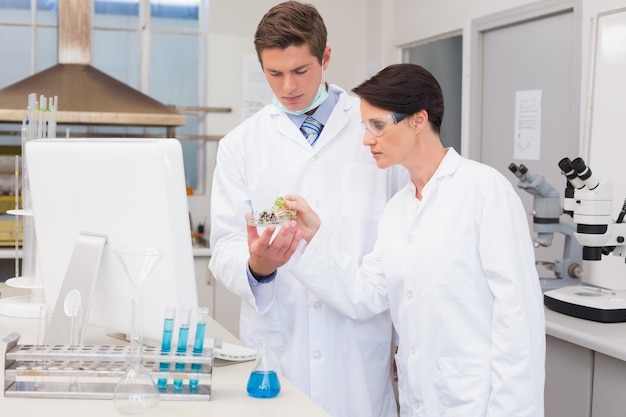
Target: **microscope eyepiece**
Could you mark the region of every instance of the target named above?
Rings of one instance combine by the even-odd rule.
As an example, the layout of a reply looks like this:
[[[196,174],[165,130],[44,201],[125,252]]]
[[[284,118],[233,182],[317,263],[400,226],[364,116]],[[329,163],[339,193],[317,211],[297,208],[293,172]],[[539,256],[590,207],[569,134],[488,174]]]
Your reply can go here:
[[[573,160],[571,164],[573,169],[577,174],[580,179],[584,182],[588,189],[592,190],[596,188],[599,184],[599,182],[593,178],[591,169],[587,166],[583,160],[580,157]]]
[[[567,173],[573,169],[571,165],[571,161],[570,158],[564,157],[558,164],[559,168],[564,172],[562,173]]]
[[[521,164],[519,166],[519,172],[523,175],[527,174],[528,170],[528,169],[525,165]]]
[[[566,177],[568,181],[574,188],[579,189],[584,188],[585,184],[579,177],[578,173],[574,169],[572,165],[572,161],[567,157],[559,161],[558,165],[562,172]]]
[[[508,167],[508,168],[515,176],[521,180],[527,180],[530,182],[532,181],[532,177],[528,178],[524,178],[528,172],[528,168],[521,164],[519,166],[514,163],[511,163]]]

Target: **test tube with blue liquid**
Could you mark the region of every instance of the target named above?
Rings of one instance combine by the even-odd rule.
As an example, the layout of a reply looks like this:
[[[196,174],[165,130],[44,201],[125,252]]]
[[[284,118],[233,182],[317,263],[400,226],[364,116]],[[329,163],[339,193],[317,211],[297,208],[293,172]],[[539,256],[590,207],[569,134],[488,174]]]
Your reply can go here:
[[[254,367],[250,375],[247,385],[247,392],[251,397],[260,398],[271,398],[275,397],[280,393],[281,387],[277,374],[270,363],[270,358],[267,351],[267,342],[263,340],[259,340],[257,344],[258,348],[257,356]]]
[[[181,310],[180,323],[177,345],[177,349],[176,354],[181,356],[186,354],[187,348],[191,315],[191,308],[185,308]],[[185,372],[185,362],[177,362],[175,366],[175,372]],[[181,390],[183,385],[183,379],[174,379],[174,390]]]
[[[167,307],[165,310],[164,322],[162,339],[161,352],[162,356],[169,356],[171,349],[172,339],[175,319],[176,309],[172,307]],[[170,361],[160,362],[159,368],[161,372],[169,372],[170,366]],[[159,378],[157,382],[159,389],[165,389],[167,386],[167,378]]]
[[[203,352],[205,333],[209,312],[208,308],[200,307],[197,314],[197,320],[195,336],[194,338],[193,353],[194,356],[201,356]],[[192,363],[191,367],[191,371],[194,372],[199,373],[202,367],[201,364]],[[197,389],[199,381],[196,379],[190,379],[190,389]]]

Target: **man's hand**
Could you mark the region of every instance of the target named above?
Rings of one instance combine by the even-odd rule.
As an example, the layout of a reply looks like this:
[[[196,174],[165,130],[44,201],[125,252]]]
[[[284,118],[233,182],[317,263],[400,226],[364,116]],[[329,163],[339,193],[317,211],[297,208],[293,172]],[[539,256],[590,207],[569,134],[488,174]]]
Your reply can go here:
[[[272,237],[276,229],[276,225],[268,225],[259,236],[257,226],[247,225],[249,251],[250,253],[249,266],[254,275],[261,276],[267,276],[273,273],[279,267],[285,264],[291,257],[297,248],[301,235],[295,221],[291,220],[282,224],[272,241]]]

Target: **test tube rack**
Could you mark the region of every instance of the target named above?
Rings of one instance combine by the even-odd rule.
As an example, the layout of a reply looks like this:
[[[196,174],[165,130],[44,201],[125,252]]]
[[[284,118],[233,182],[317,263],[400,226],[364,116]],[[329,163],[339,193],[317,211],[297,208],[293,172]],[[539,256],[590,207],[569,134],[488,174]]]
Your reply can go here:
[[[84,399],[112,399],[116,385],[125,374],[133,358],[129,345],[83,345],[79,346],[61,345],[40,346],[34,345],[18,345],[20,334],[13,332],[0,340],[0,366],[3,371],[0,377],[3,396],[8,397]],[[205,401],[210,400],[213,362],[213,347],[204,348],[202,355],[194,356],[192,352],[179,355],[174,353],[163,355],[157,347],[143,346],[143,365],[155,382],[160,378],[168,378],[167,388],[159,389],[159,399],[164,400]],[[159,371],[159,365],[162,361],[170,363],[170,369],[175,370],[175,363],[185,363],[185,372],[167,372]],[[183,379],[183,389],[173,389],[172,379]],[[200,372],[190,372],[191,364],[201,364]],[[189,380],[198,380],[198,386],[192,390],[189,386]]]

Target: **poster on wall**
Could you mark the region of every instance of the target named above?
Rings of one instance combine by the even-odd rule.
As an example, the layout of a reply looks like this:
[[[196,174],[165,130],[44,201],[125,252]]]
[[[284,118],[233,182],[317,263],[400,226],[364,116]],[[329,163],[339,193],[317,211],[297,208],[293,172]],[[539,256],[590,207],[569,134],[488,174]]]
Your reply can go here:
[[[260,65],[256,54],[244,55],[243,62],[243,97],[241,115],[241,120],[243,121],[271,102],[272,92],[268,84]]]
[[[540,160],[541,136],[542,91],[543,90],[536,90],[517,91],[515,97],[514,153],[514,159],[519,160]]]

